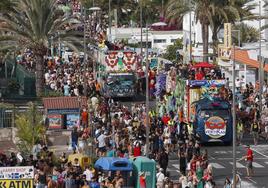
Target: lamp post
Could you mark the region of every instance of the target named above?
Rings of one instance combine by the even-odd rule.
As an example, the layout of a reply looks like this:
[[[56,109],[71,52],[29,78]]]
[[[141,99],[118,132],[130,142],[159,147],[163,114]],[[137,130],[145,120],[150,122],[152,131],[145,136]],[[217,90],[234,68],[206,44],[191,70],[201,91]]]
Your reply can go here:
[[[233,91],[232,104],[233,111],[232,112],[233,120],[232,118],[233,130],[233,187],[236,188],[236,156],[236,114],[235,97],[235,45],[233,43],[233,57],[232,74],[232,87]]]
[[[261,116],[262,110],[262,101],[263,85],[263,67],[262,52],[262,48],[261,50],[262,45],[261,38],[262,38],[261,33],[261,25],[262,27],[261,20],[261,14],[262,16],[261,7],[261,1],[259,1],[259,112]]]
[[[111,31],[111,0],[109,0],[109,15],[108,13],[109,19],[109,40],[108,38],[109,42],[111,42],[112,38],[111,34],[112,36]]]
[[[148,52],[148,26],[146,23],[146,156],[149,157],[149,69]]]
[[[143,30],[142,25],[143,21],[142,23],[143,15],[143,13],[142,0],[140,0],[140,22],[141,32],[140,30],[141,34],[140,33],[141,37],[140,35],[141,39],[140,41],[141,41],[140,47],[141,53],[141,57],[144,57],[142,56],[143,54],[143,43],[142,45],[143,41],[143,38],[142,40],[143,36]]]
[[[87,11],[85,7],[84,10],[84,20],[83,18],[84,26],[83,41],[84,55],[83,62],[85,68],[86,62],[86,15]]]
[[[189,0],[189,11],[190,9],[189,15],[189,19],[190,25],[189,29],[190,35],[189,37],[190,41],[190,48],[189,51],[190,49],[189,61],[192,62],[192,16],[191,12],[192,14],[191,7],[191,0]]]
[[[236,176],[237,172],[236,161],[236,108],[235,101],[236,103],[235,96],[235,64],[236,66],[235,60],[236,56],[235,58],[236,52],[235,45],[234,43],[232,47],[233,49],[233,57],[232,74],[232,88],[233,92],[232,105],[233,110],[232,113],[232,118],[233,136],[233,188],[236,188]],[[232,30],[232,32],[237,32],[238,34],[238,45],[240,48],[241,42],[241,31],[239,30]]]

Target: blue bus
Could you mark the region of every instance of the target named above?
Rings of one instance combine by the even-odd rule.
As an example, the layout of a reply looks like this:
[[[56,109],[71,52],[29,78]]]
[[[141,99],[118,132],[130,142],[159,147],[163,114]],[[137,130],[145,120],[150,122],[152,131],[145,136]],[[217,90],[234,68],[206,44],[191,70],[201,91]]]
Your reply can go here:
[[[211,99],[207,98],[203,98],[203,99],[193,102],[191,106],[192,110],[194,110],[193,119],[193,130],[195,135],[201,143],[218,142],[222,142],[227,145],[230,145],[232,142],[232,131],[233,133],[231,106],[229,102],[227,101],[215,98]]]

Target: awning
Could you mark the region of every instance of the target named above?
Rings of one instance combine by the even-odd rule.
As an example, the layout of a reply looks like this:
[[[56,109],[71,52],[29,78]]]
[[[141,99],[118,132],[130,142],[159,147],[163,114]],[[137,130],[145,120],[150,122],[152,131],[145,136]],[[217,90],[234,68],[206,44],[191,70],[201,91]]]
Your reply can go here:
[[[244,64],[257,68],[259,68],[259,61],[255,60],[250,58],[247,50],[243,49],[236,49],[235,52],[235,61],[239,63]],[[264,67],[264,71],[268,72],[268,65],[265,65]],[[231,61],[234,57],[234,51],[232,48],[231,59]]]
[[[48,98],[43,98],[43,102],[45,110],[46,109],[75,109],[85,107],[87,107],[87,98],[85,97],[52,97]]]

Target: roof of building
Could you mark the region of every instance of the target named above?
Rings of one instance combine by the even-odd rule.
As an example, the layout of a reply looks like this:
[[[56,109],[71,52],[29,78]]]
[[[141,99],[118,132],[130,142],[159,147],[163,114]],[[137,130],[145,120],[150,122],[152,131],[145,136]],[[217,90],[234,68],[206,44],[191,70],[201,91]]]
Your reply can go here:
[[[235,52],[235,61],[239,63],[245,64],[256,68],[259,68],[259,61],[255,60],[250,58],[247,50],[243,49],[236,49]],[[265,65],[264,67],[264,71],[268,72],[268,65]],[[231,60],[232,59],[234,58],[234,50],[232,50]]]
[[[52,97],[48,98],[43,98],[43,102],[45,110],[46,109],[69,109],[82,108],[84,105],[86,108],[87,104],[87,98],[85,97]]]

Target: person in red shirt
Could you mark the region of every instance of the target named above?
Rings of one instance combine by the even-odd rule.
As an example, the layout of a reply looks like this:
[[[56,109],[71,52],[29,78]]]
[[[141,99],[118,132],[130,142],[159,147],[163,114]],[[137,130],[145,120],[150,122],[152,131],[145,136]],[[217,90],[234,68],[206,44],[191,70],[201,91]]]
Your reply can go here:
[[[141,172],[139,178],[140,184],[140,188],[146,188],[146,176],[144,172]]]
[[[204,78],[204,74],[201,70],[197,70],[199,71],[196,71],[195,76],[195,80],[203,80]]]
[[[253,168],[253,152],[250,147],[249,145],[246,146],[247,150],[247,154],[243,157],[241,157],[243,158],[239,160],[241,160],[245,159],[247,163],[246,167],[247,171],[247,177],[252,177],[253,173],[254,175]]]
[[[164,125],[167,125],[170,119],[170,118],[167,113],[162,117],[162,123],[163,121]]]
[[[137,143],[133,149],[133,156],[136,157],[141,156],[141,148],[139,143]]]

